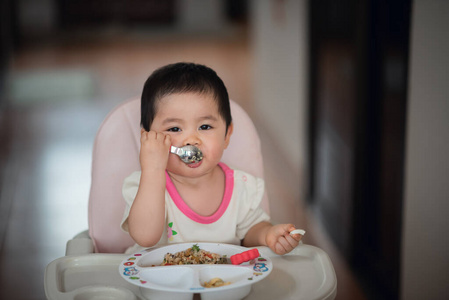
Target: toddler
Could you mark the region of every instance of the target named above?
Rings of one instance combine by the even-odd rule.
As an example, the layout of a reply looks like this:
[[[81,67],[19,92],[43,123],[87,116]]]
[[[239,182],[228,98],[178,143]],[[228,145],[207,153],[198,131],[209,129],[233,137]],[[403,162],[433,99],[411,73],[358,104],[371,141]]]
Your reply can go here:
[[[232,169],[220,161],[224,150],[228,147],[233,128],[228,93],[222,81],[213,70],[205,66],[191,63],[178,63],[163,67],[155,71],[147,80],[144,86],[141,99],[141,140],[140,159],[141,171],[135,172],[125,179],[123,187],[123,195],[127,204],[121,226],[123,230],[127,231],[137,244],[127,252],[135,252],[144,247],[185,242],[210,242],[238,244],[248,247],[266,245],[278,254],[286,254],[299,244],[301,234],[289,234],[295,227],[291,224],[272,225],[269,221],[269,217],[260,206],[264,190],[264,181],[242,171]],[[189,164],[184,163],[179,157],[169,153],[172,145],[178,147],[194,145],[202,151],[204,157],[201,161]]]

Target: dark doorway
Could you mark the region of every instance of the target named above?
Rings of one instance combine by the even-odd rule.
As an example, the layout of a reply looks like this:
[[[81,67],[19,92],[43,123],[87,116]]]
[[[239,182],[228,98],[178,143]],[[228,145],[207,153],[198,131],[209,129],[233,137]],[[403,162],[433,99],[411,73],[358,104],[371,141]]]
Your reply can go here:
[[[310,174],[309,199],[312,209],[335,243],[353,268],[373,299],[399,299],[400,246],[401,232],[406,101],[407,97],[407,74],[411,5],[411,0],[389,1],[377,0],[315,0],[310,2],[310,121]]]

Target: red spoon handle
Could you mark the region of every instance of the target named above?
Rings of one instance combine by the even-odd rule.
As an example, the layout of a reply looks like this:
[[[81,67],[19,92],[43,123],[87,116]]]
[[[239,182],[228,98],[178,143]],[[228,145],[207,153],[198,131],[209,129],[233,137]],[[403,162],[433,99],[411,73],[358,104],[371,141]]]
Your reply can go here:
[[[249,261],[258,257],[259,257],[259,253],[258,249],[255,248],[238,254],[232,255],[230,258],[232,264],[234,265],[238,265],[244,262]]]

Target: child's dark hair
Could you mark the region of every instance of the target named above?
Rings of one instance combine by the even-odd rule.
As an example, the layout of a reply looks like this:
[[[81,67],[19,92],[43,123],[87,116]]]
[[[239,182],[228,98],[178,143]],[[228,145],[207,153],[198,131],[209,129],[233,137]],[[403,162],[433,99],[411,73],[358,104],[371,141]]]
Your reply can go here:
[[[148,132],[156,114],[156,106],[158,101],[165,96],[172,94],[192,92],[201,93],[208,93],[212,94],[218,105],[218,109],[220,114],[226,122],[226,128],[228,128],[232,121],[228,94],[225,86],[223,82],[213,70],[203,65],[191,63],[175,63],[160,68],[153,72],[145,82],[141,98],[141,126]]]

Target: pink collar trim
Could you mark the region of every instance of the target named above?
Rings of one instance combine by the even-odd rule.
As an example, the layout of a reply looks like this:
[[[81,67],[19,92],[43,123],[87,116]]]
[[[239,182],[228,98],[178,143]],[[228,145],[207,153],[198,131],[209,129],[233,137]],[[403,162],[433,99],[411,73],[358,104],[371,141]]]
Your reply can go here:
[[[225,164],[220,162],[219,165],[222,169],[225,174],[225,189],[223,199],[221,204],[217,210],[213,215],[209,216],[202,216],[193,211],[183,200],[180,196],[176,189],[167,172],[166,173],[166,186],[167,190],[173,201],[180,211],[192,220],[199,223],[204,224],[210,224],[216,222],[224,213],[229,205],[231,199],[234,186],[234,171]]]

